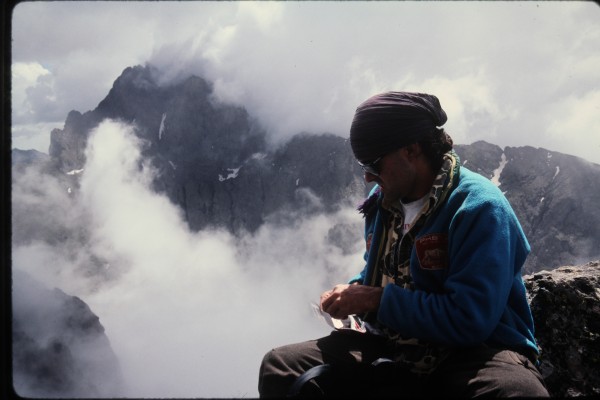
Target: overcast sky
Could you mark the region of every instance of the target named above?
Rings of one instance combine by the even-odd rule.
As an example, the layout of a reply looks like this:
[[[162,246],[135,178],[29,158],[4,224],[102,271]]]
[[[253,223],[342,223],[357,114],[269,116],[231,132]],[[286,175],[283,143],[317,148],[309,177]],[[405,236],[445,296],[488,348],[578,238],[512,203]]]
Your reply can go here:
[[[13,147],[48,151],[51,128],[62,128],[69,110],[84,112],[96,108],[124,68],[149,62],[162,69],[165,82],[194,73],[214,82],[216,95],[223,101],[244,105],[268,130],[275,143],[301,131],[330,132],[346,137],[356,105],[371,95],[388,90],[422,91],[437,94],[449,117],[446,127],[458,144],[484,140],[503,146],[529,145],[577,155],[600,164],[600,8],[591,2],[374,2],[69,2],[24,2],[13,13]],[[27,212],[36,228],[83,229],[89,242],[77,243],[78,234],[63,244],[34,241],[12,246],[12,266],[84,300],[99,317],[122,366],[130,397],[256,397],[258,369],[263,354],[274,346],[327,334],[328,327],[310,316],[309,302],[334,284],[343,282],[362,268],[361,217],[352,208],[300,220],[292,226],[264,225],[256,232],[238,238],[219,230],[189,231],[179,209],[151,190],[152,172],[137,168],[140,151],[129,127],[109,122],[101,125],[91,137],[79,195],[71,197],[54,178],[31,171],[17,178],[12,188],[13,204],[23,211],[44,209],[49,212]],[[324,239],[337,222],[357,227],[357,247],[348,255]],[[100,260],[113,279],[100,283],[88,269]]]
[[[13,17],[13,147],[47,152],[51,128],[62,128],[67,113],[73,109],[83,112],[94,109],[107,94],[115,80],[126,67],[149,62],[163,69],[168,79],[194,72],[214,82],[216,94],[223,100],[244,105],[267,128],[276,142],[300,131],[330,132],[346,137],[355,107],[370,95],[387,90],[425,91],[437,95],[449,116],[446,126],[456,142],[468,144],[481,139],[503,146],[531,145],[580,156],[600,164],[600,7],[590,2],[255,2],[74,2],[24,2],[15,7]]]

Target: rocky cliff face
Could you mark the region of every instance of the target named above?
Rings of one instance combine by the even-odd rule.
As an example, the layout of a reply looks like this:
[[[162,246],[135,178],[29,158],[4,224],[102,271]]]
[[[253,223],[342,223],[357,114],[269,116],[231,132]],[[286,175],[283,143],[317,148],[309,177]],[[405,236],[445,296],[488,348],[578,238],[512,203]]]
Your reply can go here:
[[[536,337],[542,350],[540,370],[553,397],[600,396],[600,262],[596,261],[580,266],[568,266],[549,271],[544,271],[524,277],[536,326]]]
[[[340,201],[356,201],[365,192],[359,170],[344,139],[331,135],[301,135],[277,149],[268,148],[265,138],[265,133],[243,108],[218,103],[211,98],[212,88],[208,82],[193,76],[177,84],[162,86],[157,83],[156,71],[150,66],[127,68],[117,80],[108,95],[95,110],[82,114],[74,111],[69,114],[63,130],[55,129],[51,135],[50,155],[56,166],[65,173],[83,168],[85,163],[84,151],[89,131],[106,117],[135,124],[137,135],[145,141],[144,155],[153,162],[161,177],[155,181],[156,189],[167,194],[172,201],[181,207],[191,228],[197,230],[209,226],[225,227],[234,232],[257,229],[267,216],[283,209],[308,211],[316,209],[330,211],[339,206]]]
[[[530,147],[516,148],[506,147],[505,152],[507,163],[500,177],[501,188],[506,191],[506,196],[518,213],[521,222],[534,250],[528,261],[529,270],[533,271],[536,265],[544,265],[548,268],[564,265],[574,264],[598,258],[600,246],[600,214],[597,207],[600,202],[600,165],[590,163],[579,158],[555,152]]]
[[[123,381],[118,361],[111,347],[108,339],[98,318],[81,299],[66,294],[58,289],[50,290],[23,272],[16,270],[13,274],[13,317],[12,321],[13,365],[13,383],[15,392],[22,397],[76,398],[81,397],[113,397],[122,392]]]
[[[151,66],[126,69],[97,108],[84,114],[74,111],[69,114],[62,130],[55,129],[51,135],[50,156],[56,168],[65,173],[83,168],[85,161],[84,149],[89,131],[106,117],[136,124],[138,136],[146,142],[144,153],[160,173],[154,184],[156,189],[167,194],[172,202],[180,206],[190,227],[195,230],[210,226],[224,227],[233,232],[253,231],[267,220],[286,210],[286,214],[333,210],[342,202],[356,203],[366,189],[347,142],[342,138],[331,135],[300,135],[276,150],[268,146],[262,129],[243,108],[218,103],[212,97],[211,84],[196,76],[171,85],[159,85],[156,71]],[[524,268],[526,273],[562,265],[584,262],[600,257],[600,214],[596,205],[600,202],[600,166],[572,156],[530,147],[508,147],[504,149],[486,142],[477,142],[470,145],[457,145],[456,150],[465,166],[493,180],[507,196],[520,220],[532,247],[532,252]]]
[[[532,147],[509,147],[503,148],[483,142],[477,142],[470,145],[455,146],[464,166],[493,180],[503,192],[513,207],[530,242],[532,250],[524,269],[527,274],[544,268],[554,268],[562,265],[575,264],[595,259],[600,255],[600,214],[596,205],[600,203],[600,165],[591,163],[577,157]]]

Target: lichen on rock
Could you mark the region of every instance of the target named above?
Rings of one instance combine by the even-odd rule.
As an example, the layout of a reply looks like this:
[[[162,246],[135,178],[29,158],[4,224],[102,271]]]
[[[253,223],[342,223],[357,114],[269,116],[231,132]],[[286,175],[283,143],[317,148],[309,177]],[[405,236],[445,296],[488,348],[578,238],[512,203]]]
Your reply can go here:
[[[548,387],[550,394],[554,397],[600,396],[600,261],[595,261],[581,266],[565,266],[549,271],[543,271],[524,277],[530,300],[530,304],[535,322],[535,335],[541,349],[540,370]]]

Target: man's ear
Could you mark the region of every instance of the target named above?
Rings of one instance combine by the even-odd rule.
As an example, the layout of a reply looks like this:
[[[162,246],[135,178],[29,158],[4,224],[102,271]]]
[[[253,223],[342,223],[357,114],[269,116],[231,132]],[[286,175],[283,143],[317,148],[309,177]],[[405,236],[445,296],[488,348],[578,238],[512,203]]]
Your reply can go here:
[[[418,143],[414,143],[403,147],[406,149],[406,153],[409,158],[415,158],[419,157],[422,153],[422,149],[420,144]]]

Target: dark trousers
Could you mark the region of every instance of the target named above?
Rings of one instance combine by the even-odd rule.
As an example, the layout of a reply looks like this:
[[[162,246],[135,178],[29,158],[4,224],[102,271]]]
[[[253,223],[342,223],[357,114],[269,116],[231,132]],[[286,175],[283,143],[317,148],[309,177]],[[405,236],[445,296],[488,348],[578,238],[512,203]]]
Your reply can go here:
[[[458,397],[462,398],[483,397],[545,397],[549,396],[540,373],[531,361],[525,356],[511,350],[502,350],[481,346],[459,349],[444,361],[433,373],[426,375],[418,375],[401,368],[381,372],[379,379],[374,379],[364,371],[374,371],[366,366],[380,358],[392,358],[386,339],[378,336],[348,331],[335,331],[328,336],[315,340],[283,346],[272,350],[264,356],[259,373],[259,393],[262,398],[271,397],[285,397],[297,377],[314,366],[330,364],[342,371],[356,371],[342,376],[332,376],[340,393],[391,395],[395,397]]]

